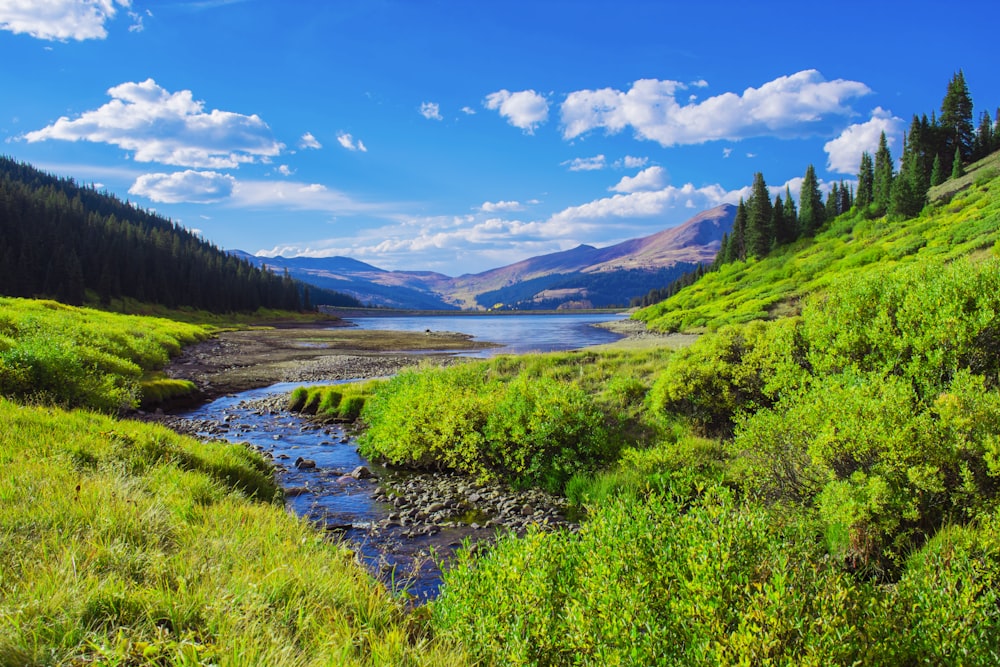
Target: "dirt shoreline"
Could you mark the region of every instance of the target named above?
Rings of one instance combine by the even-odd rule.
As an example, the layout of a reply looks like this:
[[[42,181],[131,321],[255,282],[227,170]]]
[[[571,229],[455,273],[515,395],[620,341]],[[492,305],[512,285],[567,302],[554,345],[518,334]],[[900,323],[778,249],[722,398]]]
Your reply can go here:
[[[449,332],[411,332],[367,331],[346,327],[331,328],[296,325],[221,332],[209,339],[186,347],[163,369],[168,376],[193,382],[197,388],[194,394],[161,407],[165,412],[189,409],[226,395],[283,382],[302,382],[380,377],[394,374],[404,368],[422,363],[443,364],[453,363],[458,352],[488,348],[494,344],[473,341],[465,334]]]

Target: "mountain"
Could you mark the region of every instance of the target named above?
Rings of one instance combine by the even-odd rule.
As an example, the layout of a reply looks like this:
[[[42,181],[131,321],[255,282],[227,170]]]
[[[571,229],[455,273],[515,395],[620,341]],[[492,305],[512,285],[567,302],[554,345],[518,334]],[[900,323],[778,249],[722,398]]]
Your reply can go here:
[[[274,270],[287,270],[293,278],[318,287],[348,294],[364,304],[381,307],[422,310],[454,310],[458,306],[445,300],[436,288],[441,285],[447,285],[451,279],[447,276],[431,272],[388,271],[360,261],[340,256],[319,258],[307,257],[259,257],[237,250],[233,254],[260,267],[266,266]]]
[[[261,266],[288,270],[292,277],[311,284],[349,294],[363,302],[378,306],[415,309],[452,309],[515,308],[520,309],[621,306],[652,289],[665,286],[684,273],[713,260],[720,247],[723,235],[731,230],[736,206],[724,204],[698,214],[681,225],[644,237],[625,241],[605,248],[583,245],[567,250],[534,257],[506,266],[475,274],[467,274],[453,278],[440,273],[415,271],[389,271],[346,257],[312,258],[257,257],[238,251],[235,255]]]

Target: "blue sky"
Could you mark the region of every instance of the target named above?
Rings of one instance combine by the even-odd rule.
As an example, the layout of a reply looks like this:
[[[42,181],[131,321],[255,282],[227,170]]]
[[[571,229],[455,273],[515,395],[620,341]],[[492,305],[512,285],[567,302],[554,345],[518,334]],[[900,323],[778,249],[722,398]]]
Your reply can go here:
[[[0,133],[5,154],[109,191],[180,222],[221,247],[271,255],[345,255],[389,269],[434,270],[451,275],[480,271],[583,243],[600,246],[661,231],[721,202],[737,202],[759,170],[775,192],[796,186],[810,162],[825,183],[853,179],[862,150],[873,152],[880,131],[887,131],[895,158],[913,114],[938,111],[950,77],[962,68],[978,114],[1000,107],[1000,50],[995,46],[1000,4],[978,0],[945,6],[928,2],[770,2],[375,0],[274,1],[270,0],[1,0],[0,5]]]

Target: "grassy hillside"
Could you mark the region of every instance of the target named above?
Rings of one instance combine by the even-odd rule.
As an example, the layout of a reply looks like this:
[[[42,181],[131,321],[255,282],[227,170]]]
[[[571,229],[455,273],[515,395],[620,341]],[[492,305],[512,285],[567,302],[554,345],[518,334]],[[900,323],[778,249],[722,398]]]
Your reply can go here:
[[[1000,237],[1000,152],[970,166],[963,178],[947,182],[930,191],[931,202],[917,218],[907,220],[867,219],[859,213],[841,215],[818,235],[778,249],[762,259],[727,264],[667,300],[639,311],[635,316],[657,331],[713,330],[725,324],[770,318],[797,312],[802,297],[825,290],[834,280],[860,274],[875,265],[916,263],[921,264],[946,262],[961,256],[986,256]]]
[[[203,327],[154,318],[117,315],[42,301],[0,298],[0,665],[397,665],[466,665],[461,653],[431,641],[421,618],[412,616],[355,562],[351,553],[286,512],[268,462],[243,446],[200,442],[157,426],[115,419],[107,413],[133,405],[144,388],[143,373],[162,366],[181,345],[207,336]]]
[[[691,347],[677,351],[591,351],[479,362],[461,367],[404,374],[387,382],[364,406],[365,450],[395,462],[444,465],[520,484],[559,486],[589,517],[578,533],[536,533],[502,539],[495,549],[466,556],[447,574],[443,594],[432,606],[432,626],[487,664],[574,665],[898,664],[991,665],[1000,660],[1000,342],[1000,259],[995,257],[1000,221],[1000,178],[995,157],[969,176],[969,186],[936,202],[915,219],[892,221],[843,216],[817,237],[758,262],[730,265],[642,315],[658,328],[706,330]]]

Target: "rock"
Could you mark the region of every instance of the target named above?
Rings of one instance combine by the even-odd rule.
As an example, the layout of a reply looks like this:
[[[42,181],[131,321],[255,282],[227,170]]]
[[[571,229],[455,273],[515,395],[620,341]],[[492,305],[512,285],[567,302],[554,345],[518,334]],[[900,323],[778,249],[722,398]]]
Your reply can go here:
[[[294,464],[296,468],[303,470],[316,468],[316,462],[310,459],[306,459],[300,456],[296,460]]]
[[[373,473],[365,466],[357,466],[349,475],[355,479],[369,479],[374,477]]]
[[[520,514],[523,516],[533,516],[535,512],[534,508],[529,504],[525,504],[521,509]]]
[[[286,497],[295,497],[306,494],[310,493],[310,489],[306,486],[301,486],[297,487],[290,487],[285,489],[284,494]]]

